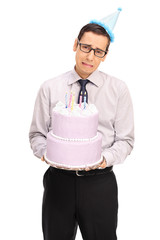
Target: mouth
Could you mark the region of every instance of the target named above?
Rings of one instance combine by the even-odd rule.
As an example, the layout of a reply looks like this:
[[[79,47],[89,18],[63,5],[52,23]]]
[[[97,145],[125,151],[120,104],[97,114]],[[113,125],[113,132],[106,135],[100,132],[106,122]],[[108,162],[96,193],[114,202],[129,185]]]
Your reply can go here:
[[[82,65],[86,66],[87,67],[92,68],[93,66],[93,65],[83,62],[82,61]]]

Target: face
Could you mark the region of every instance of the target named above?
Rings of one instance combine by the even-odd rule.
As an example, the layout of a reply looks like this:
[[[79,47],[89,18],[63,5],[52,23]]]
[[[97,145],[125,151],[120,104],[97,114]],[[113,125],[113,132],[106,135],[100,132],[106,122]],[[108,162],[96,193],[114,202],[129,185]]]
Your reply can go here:
[[[73,49],[76,53],[75,60],[76,58],[76,64],[75,69],[76,71],[82,79],[85,79],[99,67],[100,63],[104,61],[106,57],[106,55],[102,58],[100,58],[94,55],[94,51],[93,50],[88,53],[83,52],[80,50],[80,46],[78,45],[77,38],[74,43]],[[92,48],[96,49],[100,49],[105,51],[108,44],[108,38],[105,36],[96,34],[92,32],[85,32],[80,41],[80,43],[90,45]]]

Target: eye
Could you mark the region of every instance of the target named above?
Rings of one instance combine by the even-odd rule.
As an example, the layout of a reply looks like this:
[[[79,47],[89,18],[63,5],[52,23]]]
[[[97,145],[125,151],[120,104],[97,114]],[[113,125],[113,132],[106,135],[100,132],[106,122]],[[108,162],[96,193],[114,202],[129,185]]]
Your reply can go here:
[[[100,50],[96,50],[96,53],[101,54],[102,52]]]
[[[98,54],[102,54],[103,52],[100,50],[96,50],[97,55]]]
[[[82,45],[81,48],[84,50],[89,51],[90,50],[90,46],[86,45]]]
[[[99,57],[103,57],[105,54],[106,53],[101,50],[97,50],[99,49],[95,50],[95,55]]]

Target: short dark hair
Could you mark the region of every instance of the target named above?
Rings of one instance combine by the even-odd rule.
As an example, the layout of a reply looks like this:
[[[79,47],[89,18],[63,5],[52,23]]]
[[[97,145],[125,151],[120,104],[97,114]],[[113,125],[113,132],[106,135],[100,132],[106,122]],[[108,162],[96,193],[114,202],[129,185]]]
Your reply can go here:
[[[97,24],[93,23],[90,23],[86,25],[82,27],[82,28],[79,33],[78,38],[79,42],[85,32],[92,32],[97,34],[100,35],[106,36],[108,38],[109,42],[106,48],[106,51],[108,51],[111,40],[109,35],[105,29],[101,26]]]

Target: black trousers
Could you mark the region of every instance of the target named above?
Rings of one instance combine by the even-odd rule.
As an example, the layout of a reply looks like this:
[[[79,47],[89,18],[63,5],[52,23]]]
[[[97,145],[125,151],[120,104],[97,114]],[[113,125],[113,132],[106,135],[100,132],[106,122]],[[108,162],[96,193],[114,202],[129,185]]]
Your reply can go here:
[[[45,173],[43,178],[44,190],[42,212],[42,224],[44,240],[74,240],[76,235],[77,227],[78,225],[84,240],[116,240],[117,216],[118,208],[117,185],[116,179],[113,171],[108,171],[101,174],[103,170],[94,170],[87,172],[88,176],[77,176],[75,171],[62,170],[49,167]],[[92,174],[96,173],[96,175]]]

